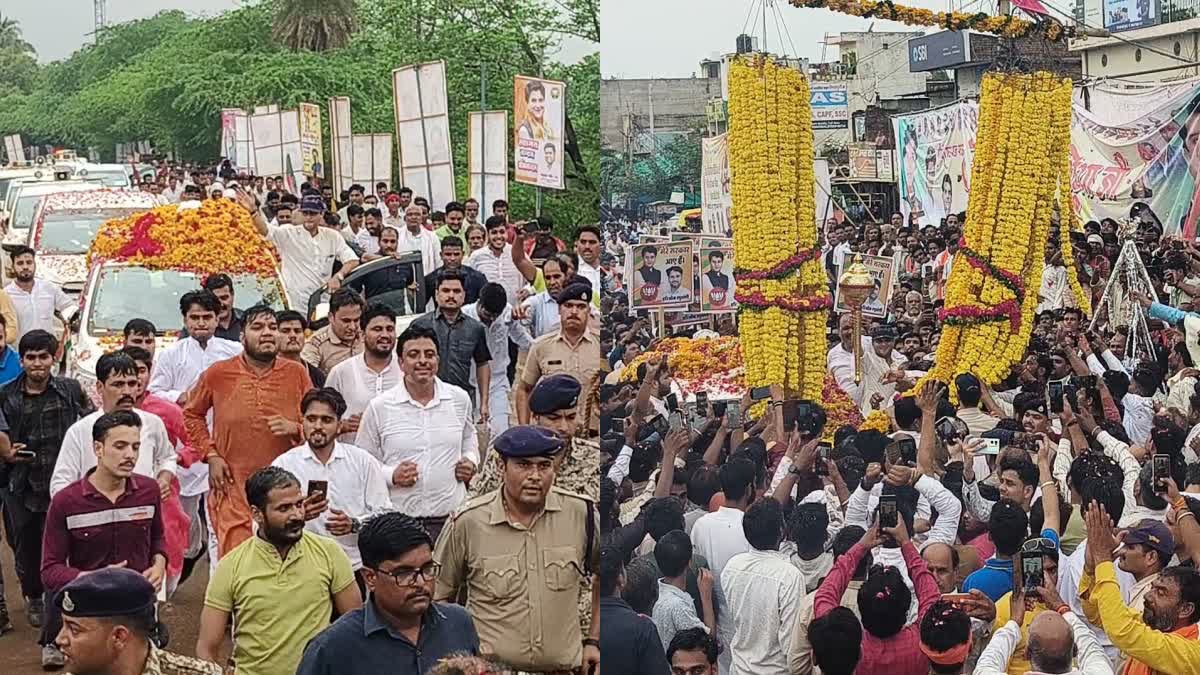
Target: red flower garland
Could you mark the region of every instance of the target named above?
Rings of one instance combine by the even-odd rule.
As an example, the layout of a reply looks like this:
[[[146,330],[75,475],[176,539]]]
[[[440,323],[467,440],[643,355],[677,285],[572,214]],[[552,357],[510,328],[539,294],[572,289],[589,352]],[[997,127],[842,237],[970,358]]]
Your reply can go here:
[[[767,270],[754,271],[743,269],[735,269],[735,279],[739,281],[746,280],[752,281],[757,280],[780,279],[797,270],[805,262],[819,258],[820,249],[815,247],[798,252]]]
[[[117,254],[122,258],[132,258],[140,254],[148,257],[152,257],[162,254],[163,246],[150,235],[150,229],[161,222],[153,212],[147,212],[136,221],[130,231],[130,238],[121,248]]]
[[[996,267],[977,253],[968,247],[964,236],[959,242],[960,252],[971,265],[982,272],[997,278],[1000,283],[1014,293],[1018,302],[1022,302],[1025,294],[1025,287],[1023,281],[1015,274]]]
[[[939,319],[944,323],[952,325],[972,325],[994,321],[998,321],[1008,318],[1014,332],[1019,330],[1021,317],[1020,310],[1020,305],[1013,300],[1007,300],[993,307],[989,308],[982,308],[971,306],[962,306],[944,309],[939,312]]]

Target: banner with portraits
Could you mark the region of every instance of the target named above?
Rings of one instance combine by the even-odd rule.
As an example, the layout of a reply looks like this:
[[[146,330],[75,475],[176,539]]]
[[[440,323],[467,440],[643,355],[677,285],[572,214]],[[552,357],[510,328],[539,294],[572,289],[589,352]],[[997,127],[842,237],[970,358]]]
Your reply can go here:
[[[306,103],[300,103],[298,107],[300,118],[300,136],[303,171],[305,175],[318,177],[323,179],[325,168],[323,157],[322,134],[320,109],[316,104]]]
[[[731,182],[728,155],[728,143],[726,134],[721,134],[716,136],[702,139],[701,201],[702,210],[703,232],[710,235],[725,236],[732,231],[731,211],[732,205]]]
[[[939,108],[896,117],[892,119],[897,145],[897,164],[896,170],[900,200],[900,210],[907,223],[916,220],[920,227],[941,224],[947,214],[965,212],[967,208],[978,118],[978,103],[971,101],[962,101]]]
[[[514,79],[514,139],[515,163],[514,181],[551,189],[565,189],[563,165],[566,158],[564,153],[566,86],[564,82],[517,75]]]
[[[887,315],[891,300],[895,282],[894,265],[894,257],[884,256],[860,255],[859,257],[874,282],[874,289],[864,302],[862,308],[863,315],[869,317],[882,318]],[[834,311],[838,314],[851,311],[850,307],[845,303],[839,288],[835,291]],[[844,265],[848,264],[854,259],[848,254],[844,260]],[[835,278],[840,278],[842,271],[840,265]]]
[[[1121,105],[1106,104],[1116,96],[1105,94],[1103,87],[1096,92],[1105,104],[1089,112],[1078,99],[1074,106],[1071,153],[1071,186],[1076,213],[1081,221],[1136,218],[1159,224],[1165,233],[1195,237],[1200,210],[1197,183],[1200,172],[1200,84],[1193,80],[1190,87],[1169,87],[1158,94],[1130,94],[1120,98]]]
[[[632,246],[626,263],[630,289],[630,304],[632,309],[672,308],[679,310],[685,309],[694,301],[694,242],[690,240],[677,240],[664,243],[639,244]]]
[[[734,298],[736,287],[734,276],[734,251],[731,239],[703,237],[700,242],[698,257],[698,273],[700,277],[700,309],[706,312],[729,312],[737,309],[737,303]]]

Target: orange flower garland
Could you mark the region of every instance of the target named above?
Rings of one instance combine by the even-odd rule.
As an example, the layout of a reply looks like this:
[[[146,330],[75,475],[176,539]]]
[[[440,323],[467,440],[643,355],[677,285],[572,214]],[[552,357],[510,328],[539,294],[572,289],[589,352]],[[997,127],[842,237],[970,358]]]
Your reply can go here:
[[[738,337],[720,337],[707,339],[669,338],[655,343],[652,348],[625,365],[620,378],[624,382],[636,382],[638,367],[653,357],[665,358],[674,378],[686,395],[701,391],[709,391],[711,396],[725,395],[730,396],[741,394],[740,374],[744,363]]]
[[[128,261],[153,269],[171,269],[191,271],[205,275],[217,273],[250,273],[265,277],[276,273],[277,259],[274,249],[256,230],[249,214],[240,206],[230,200],[204,200],[199,208],[181,208],[177,205],[162,206],[149,211],[107,221],[100,228],[88,254],[89,265],[96,259]]]

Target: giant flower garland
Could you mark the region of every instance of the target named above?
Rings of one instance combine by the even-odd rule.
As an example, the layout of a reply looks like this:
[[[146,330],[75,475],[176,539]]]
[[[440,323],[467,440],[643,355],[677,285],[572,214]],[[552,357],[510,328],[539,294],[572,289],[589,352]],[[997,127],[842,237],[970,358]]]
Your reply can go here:
[[[930,378],[949,383],[957,373],[972,372],[988,384],[998,383],[1023,356],[1032,330],[1052,213],[1058,200],[1066,206],[1061,210],[1070,214],[1069,153],[1071,113],[1071,83],[1043,72],[1031,75],[988,74],[982,82],[976,150],[965,232],[959,259],[968,264],[954,264],[947,286],[943,330]],[[1075,221],[1068,215],[1067,229]]]
[[[652,357],[665,358],[673,376],[685,394],[693,394],[699,391],[709,392],[711,397],[726,396],[741,396],[740,376],[743,365],[742,355],[738,339],[733,336],[707,339],[670,338],[659,341],[653,347],[625,365],[620,380],[630,382],[636,381],[638,367]]]
[[[190,271],[206,275],[217,273],[251,273],[263,276],[275,274],[277,259],[273,248],[258,232],[246,210],[231,200],[204,200],[198,208],[182,208],[178,205],[160,206],[149,211],[107,221],[101,227],[88,254],[89,264],[96,259],[128,261],[154,269],[169,269]]]
[[[789,396],[819,400],[825,373],[825,311],[831,306],[826,277],[820,262],[814,217],[813,140],[808,82],[799,70],[778,64],[763,55],[740,57],[729,66],[729,155],[732,180],[732,214],[738,301],[741,307],[739,326],[747,387],[781,385]]]
[[[1036,22],[1020,19],[1012,15],[992,16],[986,13],[940,12],[897,4],[887,0],[788,0],[790,4],[800,8],[823,8],[858,17],[885,19],[916,26],[937,27],[952,30],[962,30],[967,29],[990,33],[1010,38],[1030,36],[1039,33],[1047,40],[1055,42],[1074,35],[1074,29],[1051,19]]]

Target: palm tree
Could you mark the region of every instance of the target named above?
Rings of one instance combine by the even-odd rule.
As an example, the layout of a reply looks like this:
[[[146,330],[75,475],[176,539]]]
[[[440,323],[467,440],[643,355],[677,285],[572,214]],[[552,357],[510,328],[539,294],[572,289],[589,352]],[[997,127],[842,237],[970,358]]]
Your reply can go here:
[[[21,30],[17,21],[4,17],[0,14],[0,50],[14,49],[23,53],[34,54],[35,50],[33,46],[23,39]]]
[[[304,49],[320,52],[343,47],[348,44],[355,27],[355,0],[280,0],[274,20],[273,30],[275,38],[295,50]]]

